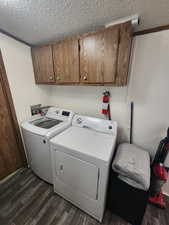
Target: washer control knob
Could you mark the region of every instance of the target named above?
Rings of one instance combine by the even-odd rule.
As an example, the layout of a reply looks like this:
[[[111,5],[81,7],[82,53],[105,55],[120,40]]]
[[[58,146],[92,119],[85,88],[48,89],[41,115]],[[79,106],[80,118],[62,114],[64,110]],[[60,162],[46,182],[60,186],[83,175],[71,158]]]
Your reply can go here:
[[[82,122],[82,120],[79,116],[76,121],[78,123],[76,124],[81,124]]]

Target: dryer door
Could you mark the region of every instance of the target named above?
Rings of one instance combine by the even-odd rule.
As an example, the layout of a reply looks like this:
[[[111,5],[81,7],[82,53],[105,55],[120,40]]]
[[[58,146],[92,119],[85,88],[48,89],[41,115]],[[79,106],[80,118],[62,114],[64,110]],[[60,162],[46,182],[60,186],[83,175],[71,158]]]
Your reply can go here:
[[[58,151],[55,152],[56,171],[57,177],[64,185],[65,186],[76,193],[77,192],[80,194],[87,196],[89,198],[93,199],[97,199],[98,186],[98,182],[99,170],[96,166],[90,163],[83,161],[68,154]],[[63,190],[64,189],[60,190],[62,192]],[[57,187],[57,182],[56,185]]]
[[[49,142],[42,136],[35,134],[31,133],[31,132],[26,130],[22,128],[22,130],[24,141],[28,155],[29,164],[30,164],[32,170],[41,178],[46,181],[50,183],[53,183],[52,174],[51,159],[50,155]]]

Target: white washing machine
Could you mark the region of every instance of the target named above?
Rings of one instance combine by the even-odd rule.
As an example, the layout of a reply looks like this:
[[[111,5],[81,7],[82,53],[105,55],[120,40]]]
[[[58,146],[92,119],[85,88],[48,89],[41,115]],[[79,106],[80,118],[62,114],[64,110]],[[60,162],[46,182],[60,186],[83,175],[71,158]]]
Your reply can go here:
[[[60,109],[55,107],[51,107],[45,116],[41,116],[37,118],[22,122],[21,126],[25,145],[27,150],[28,156],[28,160],[31,168],[34,172],[36,174],[41,178],[46,181],[50,183],[53,183],[52,173],[52,169],[50,151],[49,139],[55,136],[71,126],[72,118],[74,114],[73,112],[65,109]]]
[[[110,166],[116,143],[117,131],[117,122],[95,118],[78,115],[74,115],[72,122],[72,126],[67,129],[63,132],[50,140],[51,146],[52,165],[53,171],[54,191],[80,208],[101,222],[103,217],[105,206],[108,179]]]

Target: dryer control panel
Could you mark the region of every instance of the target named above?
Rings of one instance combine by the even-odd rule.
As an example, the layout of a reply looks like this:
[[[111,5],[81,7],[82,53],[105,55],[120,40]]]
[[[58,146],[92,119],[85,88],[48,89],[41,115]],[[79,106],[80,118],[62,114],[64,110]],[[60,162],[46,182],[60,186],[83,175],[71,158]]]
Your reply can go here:
[[[90,129],[99,132],[115,135],[117,134],[117,122],[115,121],[108,120],[92,117],[85,116],[81,115],[76,115],[73,117],[72,124],[73,126],[77,126],[83,128]]]

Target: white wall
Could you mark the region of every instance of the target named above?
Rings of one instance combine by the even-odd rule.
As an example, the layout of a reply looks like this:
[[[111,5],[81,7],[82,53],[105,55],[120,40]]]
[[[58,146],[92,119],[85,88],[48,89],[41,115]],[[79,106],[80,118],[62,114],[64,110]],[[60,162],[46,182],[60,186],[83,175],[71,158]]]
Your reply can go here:
[[[131,71],[131,81],[129,87],[129,95],[128,99],[132,99],[135,103],[134,122],[134,130],[133,128],[134,136],[134,142],[139,145],[150,151],[152,155],[154,154],[157,149],[160,140],[166,136],[166,132],[169,125],[169,106],[168,102],[169,96],[169,30],[156,33],[149,34],[137,37],[135,43]],[[165,185],[164,189],[169,195],[169,180],[167,185]]]
[[[30,105],[40,103],[44,104],[48,104],[48,98],[50,91],[50,87],[46,86],[39,86],[35,85],[33,69],[31,57],[30,47],[23,44],[3,34],[0,34],[0,49],[1,49],[4,62],[9,83],[12,94],[14,104],[17,116],[19,123],[23,120],[30,118],[31,114],[30,113]]]
[[[169,57],[169,31],[164,31],[156,33],[140,36],[136,38],[132,63],[131,80],[129,87],[129,98],[135,102],[134,123],[134,142],[143,147],[150,150],[150,152],[154,153],[160,140],[166,135],[166,130],[169,125],[169,107],[168,103],[169,95],[169,65],[168,61]]]

